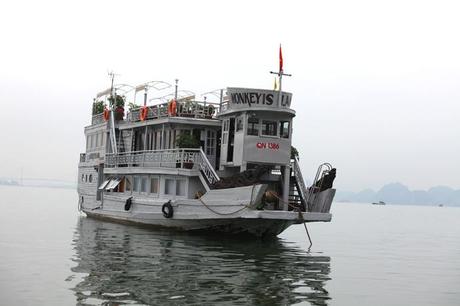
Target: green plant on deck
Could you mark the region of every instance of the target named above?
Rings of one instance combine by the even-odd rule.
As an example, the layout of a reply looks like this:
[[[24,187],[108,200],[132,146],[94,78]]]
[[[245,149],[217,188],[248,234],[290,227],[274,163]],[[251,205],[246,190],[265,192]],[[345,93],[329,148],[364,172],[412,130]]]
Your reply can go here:
[[[180,148],[199,148],[200,146],[200,141],[193,135],[189,133],[183,132],[179,135],[179,136],[176,141],[176,145]]]
[[[111,96],[108,99],[109,102],[111,107],[116,107],[114,108],[122,107],[122,109],[125,105],[125,97],[117,94],[115,94],[115,97]]]
[[[135,103],[131,102],[128,104],[128,108],[130,112],[134,110],[140,109],[141,106]]]
[[[93,102],[92,115],[97,115],[103,113],[105,106],[103,101],[95,101]]]

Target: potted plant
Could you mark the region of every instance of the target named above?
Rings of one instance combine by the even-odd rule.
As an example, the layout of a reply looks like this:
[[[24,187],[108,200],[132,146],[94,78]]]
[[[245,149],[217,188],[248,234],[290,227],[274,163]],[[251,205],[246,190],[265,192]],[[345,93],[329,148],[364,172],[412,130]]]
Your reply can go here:
[[[195,136],[188,132],[181,132],[179,136],[176,141],[176,145],[180,148],[186,149],[199,148],[200,146],[200,142]],[[183,164],[184,168],[188,169],[192,169],[194,164],[193,161],[184,161]],[[180,167],[180,163],[176,163],[176,167]]]
[[[93,104],[92,113],[93,117],[95,115],[102,114],[105,106],[103,101],[94,101]]]
[[[110,96],[108,99],[109,102],[111,107],[115,110],[115,119],[118,120],[123,120],[124,115],[125,97],[115,94],[115,98],[114,96]]]

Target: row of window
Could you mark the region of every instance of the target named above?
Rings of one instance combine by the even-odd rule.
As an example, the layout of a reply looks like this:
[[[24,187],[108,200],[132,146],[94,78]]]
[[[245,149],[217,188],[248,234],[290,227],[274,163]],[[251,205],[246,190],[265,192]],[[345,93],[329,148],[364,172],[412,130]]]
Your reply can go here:
[[[160,177],[144,175],[136,175],[134,176],[128,176],[120,178],[111,178],[103,182],[99,188],[99,189],[113,192],[122,192],[152,194],[158,194],[160,191]],[[165,178],[164,180],[163,193],[167,195],[186,196],[186,180],[179,178]]]
[[[282,138],[289,138],[290,130],[289,123],[291,122],[287,121],[261,120],[255,117],[249,117],[248,122],[247,135],[252,135],[257,136],[261,135],[266,136],[278,136]]]
[[[280,121],[274,120],[262,119],[255,117],[249,117],[247,124],[247,135],[260,136],[274,136],[284,138],[289,138],[290,134],[290,121]],[[236,119],[235,132],[242,131],[243,129],[243,117],[239,115]],[[229,124],[229,120],[224,120],[223,129],[224,133],[228,132],[231,128],[231,124]]]
[[[92,174],[82,174],[81,177],[81,182],[85,182],[85,183],[87,182],[92,183]]]
[[[102,132],[95,134],[87,135],[86,144],[86,149],[89,150],[94,148],[101,147],[104,145],[105,141],[105,133],[103,132]]]

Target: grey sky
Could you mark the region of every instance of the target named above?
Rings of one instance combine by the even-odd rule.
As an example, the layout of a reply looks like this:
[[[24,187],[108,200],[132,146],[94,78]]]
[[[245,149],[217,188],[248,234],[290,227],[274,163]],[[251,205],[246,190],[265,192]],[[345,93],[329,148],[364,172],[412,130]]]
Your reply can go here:
[[[458,38],[460,5],[454,1],[225,1],[73,1],[3,1],[0,5],[0,98],[3,114],[0,124],[2,143],[0,154],[0,177],[17,177],[23,167],[25,177],[36,177],[76,180],[78,154],[84,150],[83,127],[89,123],[92,98],[108,85],[107,70],[121,74],[118,81],[134,85],[151,80],[172,81],[179,77],[181,88],[200,93],[227,86],[272,88],[274,78],[268,72],[277,68],[278,44],[283,43],[285,71],[294,75],[283,82],[283,89],[293,92],[293,107],[297,112],[297,119],[294,123],[294,144],[301,151],[301,162],[305,178],[312,178],[319,162],[328,161],[338,168],[337,188],[357,190],[367,187],[376,188],[388,182],[399,181],[414,189],[425,189],[434,185],[447,185],[460,189],[460,120],[460,42]]]

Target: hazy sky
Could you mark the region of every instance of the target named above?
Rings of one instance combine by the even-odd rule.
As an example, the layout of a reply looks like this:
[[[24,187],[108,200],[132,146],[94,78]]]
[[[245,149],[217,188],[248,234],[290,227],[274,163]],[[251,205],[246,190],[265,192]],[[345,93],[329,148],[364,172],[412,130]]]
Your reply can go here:
[[[151,1],[1,1],[0,3],[0,89],[1,121],[0,177],[18,177],[23,167],[25,177],[76,180],[78,156],[85,149],[83,127],[90,123],[92,98],[109,85],[107,70],[113,70],[119,74],[118,81],[135,85],[150,80],[180,81],[181,88],[200,93],[228,86],[272,88],[273,78],[268,72],[277,68],[278,44],[283,43],[284,69],[293,77],[284,79],[283,89],[294,93],[292,106],[297,112],[294,128],[294,144],[300,151],[304,177],[312,179],[319,163],[328,161],[338,168],[337,187],[346,190],[358,190],[368,187],[376,189],[389,182],[399,181],[414,189],[425,189],[435,185],[447,185],[460,189],[460,5],[457,1]]]

